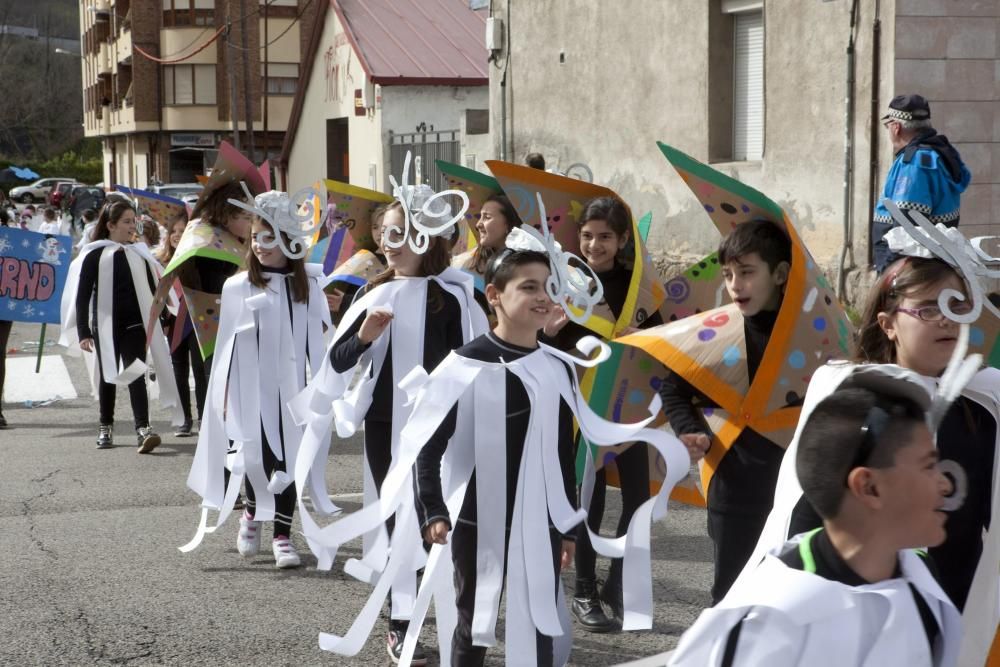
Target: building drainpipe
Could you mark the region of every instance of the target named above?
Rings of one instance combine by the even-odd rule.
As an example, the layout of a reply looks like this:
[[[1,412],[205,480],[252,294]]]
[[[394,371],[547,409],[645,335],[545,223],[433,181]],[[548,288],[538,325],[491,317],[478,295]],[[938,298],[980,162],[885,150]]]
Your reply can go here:
[[[850,36],[846,52],[847,60],[845,111],[844,179],[843,186],[843,204],[844,208],[843,229],[843,242],[838,263],[836,292],[839,299],[844,300],[846,289],[846,276],[848,268],[853,268],[854,258],[852,243],[852,227],[851,223],[853,183],[853,154],[854,150],[853,137],[853,130],[855,111],[854,99],[855,85],[855,30],[858,6],[857,0],[852,0],[850,11]]]
[[[878,170],[878,148],[881,122],[879,117],[880,59],[881,26],[880,15],[880,0],[875,0],[874,18],[872,28],[872,63],[870,143],[869,150],[869,180],[868,209],[866,218],[869,231],[873,222],[874,208],[876,204],[876,189],[879,175]],[[872,249],[869,241],[867,256],[867,264],[872,265]]]

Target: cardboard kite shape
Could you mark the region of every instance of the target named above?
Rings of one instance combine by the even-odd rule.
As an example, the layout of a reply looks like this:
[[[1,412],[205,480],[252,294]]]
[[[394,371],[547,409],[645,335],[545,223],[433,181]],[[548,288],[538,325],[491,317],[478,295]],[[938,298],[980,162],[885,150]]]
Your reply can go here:
[[[466,224],[461,226],[459,238],[454,247],[453,254],[458,255],[472,250],[478,245],[479,233],[476,226],[483,204],[491,196],[503,193],[500,184],[496,179],[469,168],[437,159],[436,166],[443,175],[449,188],[464,191],[469,196],[469,206],[465,215]]]
[[[204,184],[204,188],[199,197],[195,208],[219,188],[234,182],[245,182],[253,196],[263,193],[271,189],[270,166],[268,160],[259,166],[255,166],[248,158],[226,141],[219,143],[217,158],[211,173],[206,179],[197,179]]]
[[[752,383],[748,379],[742,317],[735,305],[726,305],[620,338],[619,343],[638,348],[694,386],[720,407],[703,411],[716,439],[701,465],[702,488],[705,495],[716,468],[744,428],[751,428],[784,448],[789,444],[799,417],[801,399],[814,371],[829,360],[847,356],[853,328],[829,284],[810,255],[785,211],[763,194],[662,143],[660,150],[693,192],[722,235],[730,233],[736,225],[755,220],[767,220],[781,228],[791,240],[792,258],[787,287],[769,343]]]
[[[164,227],[168,227],[179,218],[186,218],[186,206],[184,202],[175,198],[152,192],[120,185],[115,185],[114,190],[124,193],[137,203],[138,208],[137,213],[147,215]]]
[[[327,179],[325,183],[327,190],[327,209],[325,222],[316,233],[308,261],[322,264],[324,274],[328,275],[334,272],[360,250],[374,252],[378,250],[372,235],[372,215],[378,207],[393,202],[394,198],[390,195],[341,182]]]

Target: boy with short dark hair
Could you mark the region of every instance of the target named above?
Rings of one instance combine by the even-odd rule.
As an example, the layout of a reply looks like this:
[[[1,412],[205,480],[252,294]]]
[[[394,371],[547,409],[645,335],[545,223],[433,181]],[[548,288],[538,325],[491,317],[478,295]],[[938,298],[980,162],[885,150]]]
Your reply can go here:
[[[713,605],[723,598],[752,553],[771,508],[783,449],[766,436],[746,427],[722,458],[707,489],[708,533],[714,544],[715,575],[711,593]],[[738,363],[745,363],[750,385],[762,360],[778,315],[791,263],[791,243],[784,231],[768,220],[740,223],[721,243],[717,252],[727,291],[743,319],[746,354]],[[708,452],[714,435],[701,413],[702,409],[716,407],[712,400],[671,370],[661,383],[659,391],[670,426],[688,448]]]
[[[787,665],[897,665],[942,667],[955,664],[961,633],[959,614],[914,548],[938,545],[945,539],[943,507],[950,485],[940,470],[932,435],[924,420],[930,397],[923,388],[904,379],[886,377],[876,384],[857,376],[816,406],[800,435],[795,467],[807,499],[823,518],[823,527],[800,535],[770,554],[713,609],[706,610],[683,637],[669,664],[674,666]]]

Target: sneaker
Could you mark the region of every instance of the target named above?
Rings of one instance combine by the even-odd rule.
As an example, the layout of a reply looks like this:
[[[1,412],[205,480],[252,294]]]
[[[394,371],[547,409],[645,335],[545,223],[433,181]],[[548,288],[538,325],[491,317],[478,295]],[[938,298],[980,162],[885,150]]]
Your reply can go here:
[[[6,429],[8,428],[8,424],[1,412],[0,414],[0,430]]]
[[[190,421],[186,421],[180,426],[175,429],[174,434],[175,437],[190,437],[193,435],[192,430],[192,424]]]
[[[143,454],[152,452],[161,442],[160,436],[153,432],[150,426],[136,428],[138,449],[138,453]]]
[[[97,439],[97,449],[107,449],[113,447],[112,425],[105,425],[101,424],[99,428],[99,433]]]
[[[279,535],[272,540],[272,551],[275,559],[276,567],[280,569],[287,569],[299,567],[302,564],[300,558],[293,544],[287,536]]]
[[[237,539],[237,550],[243,557],[252,557],[258,554],[260,549],[260,522],[255,521],[245,511],[240,520],[240,528]]]
[[[387,637],[387,652],[393,664],[398,664],[401,658],[406,634],[406,627],[399,629],[390,628]],[[418,639],[416,644],[410,664],[417,667],[421,667],[427,664],[427,656],[421,644]]]

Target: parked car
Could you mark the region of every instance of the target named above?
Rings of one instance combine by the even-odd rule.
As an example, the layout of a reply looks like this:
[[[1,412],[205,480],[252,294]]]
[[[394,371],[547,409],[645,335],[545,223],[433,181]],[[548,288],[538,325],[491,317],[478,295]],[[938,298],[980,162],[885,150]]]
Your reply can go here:
[[[11,189],[9,194],[11,199],[20,203],[29,204],[38,201],[40,202],[45,200],[47,195],[54,185],[60,182],[72,182],[73,179],[65,177],[47,178],[40,179],[29,185],[15,187]]]
[[[198,183],[167,183],[169,184],[152,185],[147,188],[149,191],[177,199],[182,199],[188,195],[200,195],[203,189],[202,185]]]
[[[67,195],[71,192],[73,188],[81,184],[75,181],[61,181],[53,186],[46,198],[46,202],[49,206],[64,210],[66,202]]]

